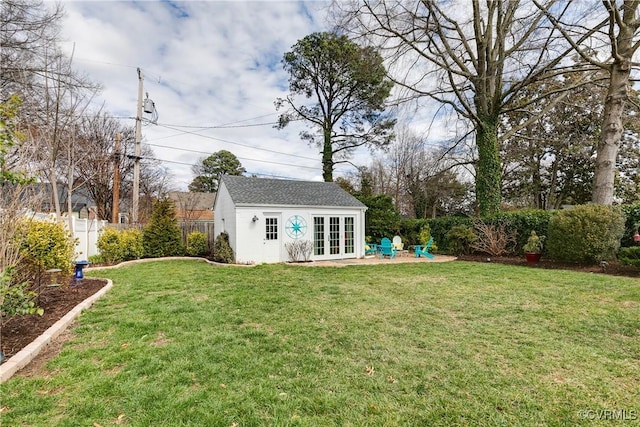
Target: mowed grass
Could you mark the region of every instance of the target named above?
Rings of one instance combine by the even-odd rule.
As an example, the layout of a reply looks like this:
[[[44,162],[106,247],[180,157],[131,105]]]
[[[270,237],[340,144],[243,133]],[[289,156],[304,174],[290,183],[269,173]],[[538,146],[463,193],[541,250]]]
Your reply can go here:
[[[111,278],[116,286],[80,318],[72,339],[39,377],[15,377],[0,387],[0,417],[2,426],[266,426],[380,426],[611,425],[604,411],[624,411],[626,419],[640,416],[640,282],[634,279],[490,264],[452,262],[316,268],[286,265],[263,265],[251,268],[214,266],[196,261],[158,261],[113,270],[93,271],[87,275]]]

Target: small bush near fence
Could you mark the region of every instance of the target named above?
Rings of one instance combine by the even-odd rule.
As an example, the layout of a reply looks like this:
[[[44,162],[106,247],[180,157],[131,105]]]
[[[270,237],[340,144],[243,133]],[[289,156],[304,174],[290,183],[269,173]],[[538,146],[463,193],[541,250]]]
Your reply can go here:
[[[204,233],[195,231],[188,234],[187,238],[186,251],[187,255],[192,256],[206,256],[209,252],[207,239],[207,235]]]
[[[72,270],[72,263],[75,251],[75,244],[70,234],[63,223],[49,222],[33,220],[28,220],[23,223],[20,252],[22,261],[16,268],[14,278],[19,281],[27,281],[34,283],[45,270],[52,269],[61,269],[63,274],[70,274]]]
[[[615,207],[596,205],[583,205],[557,212],[549,221],[547,237],[547,252],[550,257],[559,261],[583,263],[596,263],[601,261],[614,259],[620,245],[620,240],[623,236],[625,219],[620,209]]]
[[[144,254],[142,231],[132,228],[131,229],[119,230],[107,227],[102,230],[98,239],[97,245],[100,252],[100,257],[102,261],[109,263],[119,262],[141,258]]]

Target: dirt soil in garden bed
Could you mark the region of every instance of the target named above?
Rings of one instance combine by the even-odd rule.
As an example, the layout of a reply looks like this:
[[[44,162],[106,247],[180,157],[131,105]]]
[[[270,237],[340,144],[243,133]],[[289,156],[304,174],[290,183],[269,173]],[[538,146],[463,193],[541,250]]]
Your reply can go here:
[[[522,266],[534,268],[555,269],[559,269],[602,274],[640,278],[640,269],[632,266],[623,265],[616,261],[611,261],[598,265],[587,265],[563,263],[543,258],[537,263],[528,263],[524,257],[495,257],[475,255],[464,255],[458,257],[458,261],[465,261],[488,262]]]
[[[59,286],[42,286],[39,298],[36,302],[44,311],[43,316],[35,315],[16,316],[9,319],[2,318],[2,325],[0,346],[6,358],[9,358],[33,341],[57,321],[85,299],[94,294],[107,284],[106,280],[86,277],[75,284],[63,284],[67,283],[73,283],[72,279],[66,280]]]

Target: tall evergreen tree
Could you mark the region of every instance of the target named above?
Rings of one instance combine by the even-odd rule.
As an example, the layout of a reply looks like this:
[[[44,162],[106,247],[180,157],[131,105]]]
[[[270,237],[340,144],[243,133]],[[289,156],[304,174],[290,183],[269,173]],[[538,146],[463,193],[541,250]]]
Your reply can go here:
[[[196,176],[188,187],[190,192],[204,192],[213,193],[217,191],[219,177],[224,174],[231,175],[241,175],[247,171],[241,164],[237,157],[232,153],[226,150],[221,150],[205,158],[200,159],[199,163],[193,166],[192,170]]]
[[[292,120],[304,120],[315,130],[301,132],[302,139],[321,148],[324,181],[333,182],[333,171],[336,164],[346,161],[353,150],[361,146],[386,146],[393,138],[392,130],[395,122],[384,113],[385,101],[389,95],[393,84],[387,79],[382,57],[374,48],[360,46],[343,35],[328,32],[311,34],[298,41],[283,57],[284,68],[289,74],[289,96],[275,100],[277,108],[288,108],[279,118],[279,128],[285,128]]]

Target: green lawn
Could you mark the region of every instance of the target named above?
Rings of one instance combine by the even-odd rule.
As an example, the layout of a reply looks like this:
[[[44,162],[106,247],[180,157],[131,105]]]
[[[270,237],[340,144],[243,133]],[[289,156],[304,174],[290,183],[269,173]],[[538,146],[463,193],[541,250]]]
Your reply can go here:
[[[634,279],[501,265],[452,262],[316,268],[282,265],[263,265],[252,268],[218,267],[195,261],[167,261],[140,264],[116,270],[93,271],[87,275],[111,278],[116,286],[89,311],[84,313],[62,353],[48,364],[48,372],[37,378],[15,377],[0,387],[1,426],[105,426],[121,424],[135,426],[366,426],[611,425],[610,417],[640,420],[640,281]]]

